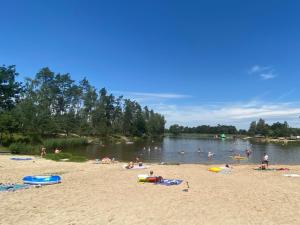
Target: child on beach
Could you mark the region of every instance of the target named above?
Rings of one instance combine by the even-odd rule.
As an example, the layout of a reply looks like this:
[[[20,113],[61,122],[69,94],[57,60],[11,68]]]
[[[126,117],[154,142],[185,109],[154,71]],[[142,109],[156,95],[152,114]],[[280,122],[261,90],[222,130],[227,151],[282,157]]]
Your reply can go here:
[[[262,164],[265,164],[267,168],[269,165],[269,156],[265,153],[264,152],[263,161],[262,159]]]
[[[42,145],[41,152],[41,157],[44,157],[46,154],[46,148],[43,146]]]

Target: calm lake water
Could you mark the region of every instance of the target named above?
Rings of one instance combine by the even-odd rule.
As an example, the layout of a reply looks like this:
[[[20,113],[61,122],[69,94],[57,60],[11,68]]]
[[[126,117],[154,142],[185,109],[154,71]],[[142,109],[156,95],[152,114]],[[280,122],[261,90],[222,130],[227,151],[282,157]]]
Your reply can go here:
[[[206,163],[210,164],[227,163],[260,163],[264,153],[266,152],[269,156],[270,162],[272,164],[300,164],[300,145],[288,145],[284,146],[277,144],[265,144],[251,143],[248,141],[240,139],[232,140],[204,139],[174,138],[166,137],[161,140],[151,141],[143,141],[132,144],[112,144],[103,146],[95,145],[90,145],[84,148],[66,149],[65,152],[72,152],[73,154],[85,156],[90,159],[100,159],[106,156],[112,158],[113,156],[116,160],[125,161],[131,161],[138,157],[145,162],[167,162],[190,163]],[[240,161],[240,162],[233,160],[229,157],[235,154],[241,154],[241,156],[245,156],[245,151],[247,148],[251,148],[253,152],[249,159]],[[207,157],[209,151],[215,154],[210,162]],[[180,153],[184,150],[184,154]]]

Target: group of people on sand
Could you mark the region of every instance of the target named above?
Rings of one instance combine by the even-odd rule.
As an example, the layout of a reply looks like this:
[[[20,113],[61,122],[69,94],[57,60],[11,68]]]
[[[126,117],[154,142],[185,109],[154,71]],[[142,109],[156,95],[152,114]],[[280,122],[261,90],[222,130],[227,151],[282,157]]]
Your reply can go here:
[[[143,163],[138,157],[134,160],[136,161],[130,161],[125,167],[126,169],[130,169],[134,168],[135,164],[136,164],[140,167],[144,166],[143,165]]]
[[[109,157],[105,157],[101,159],[101,163],[103,164],[107,164],[114,163],[115,162],[115,158],[111,158],[111,160]],[[96,161],[97,163],[97,160]]]
[[[42,158],[46,156],[46,148],[43,146],[42,145],[40,155]],[[57,148],[55,148],[54,153],[57,154],[61,153],[63,151]]]

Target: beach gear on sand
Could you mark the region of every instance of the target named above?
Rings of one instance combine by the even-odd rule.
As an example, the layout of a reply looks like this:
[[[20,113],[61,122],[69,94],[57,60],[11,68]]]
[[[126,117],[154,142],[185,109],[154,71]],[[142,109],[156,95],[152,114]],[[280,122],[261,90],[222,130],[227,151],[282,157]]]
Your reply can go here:
[[[161,181],[162,179],[162,177],[155,176],[151,176],[144,174],[142,175],[138,175],[138,180],[139,182],[143,182],[156,183]]]
[[[230,156],[232,159],[237,160],[246,160],[247,158],[248,157],[238,156]]]
[[[147,169],[149,167],[142,165],[143,166],[135,165],[131,168],[127,168],[128,165],[123,165],[124,170],[125,169],[132,170]]]
[[[264,171],[275,171],[278,169],[272,168],[264,168],[266,169],[260,168],[256,168],[253,170]]]
[[[227,173],[231,172],[231,169],[227,167],[212,167],[208,169],[208,171],[217,173],[221,172],[219,173]]]
[[[298,174],[283,174],[283,176],[288,177],[300,177],[300,175]]]
[[[56,175],[52,175],[54,176],[27,176],[23,178],[23,182],[26,184],[41,185],[45,185],[56,184],[61,182],[61,177]]]
[[[13,191],[24,189],[26,189],[30,187],[30,185],[24,184],[1,184],[0,187],[0,192]]]
[[[150,176],[146,174],[141,174],[143,175],[138,175],[138,181],[140,182],[144,182],[155,183],[160,182],[164,179],[160,176]]]
[[[157,184],[169,186],[172,185],[178,185],[182,183],[183,181],[184,180],[172,179],[164,179],[160,176],[150,176],[146,174],[140,174],[142,175],[138,175],[138,181],[141,182],[145,182]]]
[[[19,161],[28,160],[32,160],[32,158],[26,158],[22,157],[24,158],[20,157],[13,157],[9,159],[12,160],[18,160],[16,161],[21,160]]]
[[[266,168],[264,169],[260,167],[259,168],[255,168],[254,170],[263,171],[287,171],[290,169],[288,168]]]
[[[138,175],[138,181],[141,182],[146,182],[146,180],[149,175],[145,174],[140,174],[142,175]]]
[[[156,184],[168,186],[175,185],[180,185],[183,181],[184,180],[172,179],[163,179],[159,182],[154,183]]]
[[[214,172],[219,172],[223,169],[219,167],[212,167],[208,169],[209,171]]]

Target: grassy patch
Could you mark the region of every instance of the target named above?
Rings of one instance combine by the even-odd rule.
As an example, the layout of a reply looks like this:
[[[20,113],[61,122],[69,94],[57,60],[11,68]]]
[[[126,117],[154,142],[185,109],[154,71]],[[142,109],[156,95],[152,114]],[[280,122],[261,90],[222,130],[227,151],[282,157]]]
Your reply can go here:
[[[84,138],[55,138],[51,139],[48,139],[43,141],[45,148],[50,149],[59,148],[63,148],[79,146],[86,145],[88,144],[88,140]]]
[[[37,154],[39,153],[39,149],[38,146],[34,146],[23,143],[19,143],[18,142],[10,144],[9,149],[12,154]]]
[[[56,161],[60,161],[64,159],[68,159],[69,162],[83,162],[87,161],[87,158],[86,158],[82,156],[75,156],[70,153],[61,153],[57,154],[48,154],[44,157],[47,159]]]

